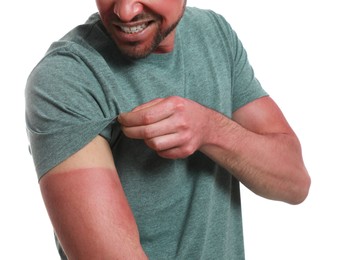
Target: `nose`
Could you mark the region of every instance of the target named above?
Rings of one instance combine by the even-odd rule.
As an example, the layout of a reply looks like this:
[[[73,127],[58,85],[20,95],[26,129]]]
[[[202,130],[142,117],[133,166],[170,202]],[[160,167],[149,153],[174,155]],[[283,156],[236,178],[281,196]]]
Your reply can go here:
[[[131,22],[134,17],[143,12],[143,5],[138,1],[140,0],[118,0],[120,1],[116,1],[116,2],[113,9],[114,13],[118,16],[121,21],[126,22]]]

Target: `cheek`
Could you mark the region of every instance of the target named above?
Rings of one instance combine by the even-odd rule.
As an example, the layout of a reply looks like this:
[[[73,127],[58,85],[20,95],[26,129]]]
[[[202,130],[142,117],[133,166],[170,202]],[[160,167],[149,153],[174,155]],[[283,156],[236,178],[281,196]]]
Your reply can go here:
[[[164,20],[164,24],[169,24],[173,22],[171,21],[176,21],[180,16],[183,9],[184,9],[185,1],[179,0],[144,0],[143,3],[146,6],[153,12],[160,15]]]
[[[112,7],[113,5],[112,1],[106,0],[96,0],[96,5],[100,14],[106,16],[108,12],[112,10]]]
[[[112,7],[110,2],[106,1],[96,1],[98,12],[99,10],[99,14],[104,25],[105,26],[109,26],[110,17],[112,12]]]

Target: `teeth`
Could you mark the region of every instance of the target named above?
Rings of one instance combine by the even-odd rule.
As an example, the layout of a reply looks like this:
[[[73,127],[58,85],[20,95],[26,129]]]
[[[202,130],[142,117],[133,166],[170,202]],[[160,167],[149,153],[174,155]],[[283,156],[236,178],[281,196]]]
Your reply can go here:
[[[145,23],[140,25],[128,27],[126,26],[120,26],[121,30],[126,33],[130,34],[137,33],[143,30],[147,27],[147,24]]]

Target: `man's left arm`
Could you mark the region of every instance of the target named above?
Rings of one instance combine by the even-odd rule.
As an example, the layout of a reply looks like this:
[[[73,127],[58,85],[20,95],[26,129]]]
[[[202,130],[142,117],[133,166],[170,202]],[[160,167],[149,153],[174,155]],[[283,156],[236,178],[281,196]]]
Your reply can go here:
[[[162,157],[173,159],[186,157],[199,150],[233,174],[238,180],[255,193],[269,199],[278,200],[293,204],[301,203],[307,196],[310,185],[310,178],[304,165],[300,144],[296,136],[278,107],[270,97],[263,97],[255,100],[238,109],[231,119],[220,113],[205,107],[191,100],[179,97],[168,97],[151,101],[136,108],[132,112],[120,114],[119,118],[124,134],[130,138],[144,139],[145,143]]]
[[[300,204],[307,196],[310,185],[310,178],[305,167],[302,156],[301,147],[298,139],[278,107],[270,97],[262,97],[244,106],[236,111],[233,115],[233,121],[219,115],[213,114],[214,120],[214,126],[207,143],[200,148],[202,152],[227,169],[242,183],[251,190],[257,194],[266,198],[271,199],[284,201],[292,204]]]

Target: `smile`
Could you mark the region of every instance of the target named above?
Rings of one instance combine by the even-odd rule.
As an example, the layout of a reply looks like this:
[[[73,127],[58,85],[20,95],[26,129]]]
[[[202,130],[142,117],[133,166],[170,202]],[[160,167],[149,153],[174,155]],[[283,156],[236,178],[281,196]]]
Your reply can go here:
[[[145,23],[135,26],[119,26],[119,27],[124,33],[131,34],[138,33],[144,30],[149,24],[150,23]]]

